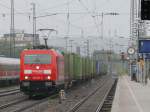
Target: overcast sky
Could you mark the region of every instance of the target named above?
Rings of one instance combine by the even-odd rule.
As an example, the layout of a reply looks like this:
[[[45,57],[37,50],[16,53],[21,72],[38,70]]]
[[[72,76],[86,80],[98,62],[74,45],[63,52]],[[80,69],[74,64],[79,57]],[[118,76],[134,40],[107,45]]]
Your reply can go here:
[[[124,42],[120,44],[127,44],[127,40],[118,39],[118,37],[123,36],[126,38],[129,38],[130,24],[130,0],[14,0],[15,2],[15,29],[18,30],[25,30],[25,32],[32,33],[32,9],[31,11],[32,6],[31,4],[32,2],[36,3],[36,10],[37,16],[43,15],[51,13],[58,13],[58,14],[50,17],[40,18],[37,19],[37,29],[46,28],[52,28],[57,30],[58,32],[57,37],[59,37],[61,41],[63,46],[65,41],[61,38],[68,35],[74,38],[76,38],[74,43],[78,43],[78,38],[81,38],[81,36],[84,36],[84,38],[91,38],[91,45],[100,48],[98,47],[104,48],[109,44],[108,41],[112,37],[114,42]],[[9,32],[10,26],[10,0],[0,0],[0,32],[1,34]],[[103,39],[99,38],[101,37],[101,19],[102,21],[101,13],[104,13],[104,23],[103,22],[104,30],[104,37]],[[105,15],[106,13],[110,13],[111,12],[115,12],[120,14],[115,16],[109,15]],[[68,28],[68,21],[67,17],[68,9],[70,14],[69,18],[70,24]],[[52,41],[50,38],[49,44],[54,44],[58,42],[58,39],[54,39],[55,42],[50,43]],[[55,33],[51,35],[55,36]],[[99,41],[95,40],[98,38]]]

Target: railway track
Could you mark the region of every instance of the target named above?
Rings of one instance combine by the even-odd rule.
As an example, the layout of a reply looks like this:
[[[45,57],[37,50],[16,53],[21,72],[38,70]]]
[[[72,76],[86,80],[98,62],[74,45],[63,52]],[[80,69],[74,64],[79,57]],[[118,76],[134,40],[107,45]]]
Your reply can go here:
[[[111,79],[110,78],[107,82],[105,81],[96,89],[90,94],[88,96],[81,100],[77,103],[76,103],[74,107],[69,110],[68,112],[100,112],[97,110],[101,108],[99,107],[102,107],[103,103],[104,103],[105,99],[113,86],[115,81]]]
[[[22,107],[15,110],[9,112],[22,112],[27,110],[35,106],[44,102],[48,101],[48,98],[46,98],[41,100],[36,101],[34,100],[35,101],[31,100],[29,102],[29,99],[26,103],[25,101],[26,105],[24,106],[22,106]]]
[[[112,87],[110,91],[108,91],[110,92],[106,94],[103,101],[100,103],[96,111],[97,112],[111,112],[112,105],[115,93],[117,84],[117,80],[115,80],[115,82]]]
[[[31,100],[27,98],[23,98],[23,99],[13,102],[11,102],[7,104],[1,106],[0,108],[0,112],[20,112],[30,108],[42,102],[43,102],[43,100],[38,101],[34,100]],[[47,100],[44,99],[45,102]]]
[[[54,94],[52,95],[48,98],[45,98],[38,100],[29,99],[28,97],[25,97],[21,99],[14,101],[8,103],[0,106],[0,112],[20,112],[25,111],[32,108],[33,107],[44,102],[48,101],[49,98],[54,98],[58,96],[58,94]]]
[[[13,89],[4,91],[0,91],[0,97],[11,95],[15,94],[20,93],[20,89],[18,87],[17,89]]]
[[[10,88],[12,87],[8,88],[0,89],[0,94],[3,93],[9,92],[12,91],[19,90],[19,87]]]
[[[21,112],[29,109],[37,105],[46,101],[48,101],[48,98],[45,98],[41,100],[32,100],[27,97],[24,97],[24,98],[14,101],[9,102],[3,105],[0,105],[0,112]]]
[[[23,98],[15,101],[12,101],[2,105],[0,105],[0,110],[1,110],[8,107],[19,103],[27,100],[29,98],[25,97],[27,98]]]
[[[108,81],[104,80],[103,79],[99,86],[98,88],[97,88],[91,93],[86,97],[81,100],[77,103],[76,103],[74,107],[69,110],[68,112],[110,112],[111,107],[113,98],[113,94],[115,90],[111,88],[115,88],[116,82],[114,80],[110,79]],[[46,102],[47,100],[48,102],[48,98],[47,98],[40,100],[32,100],[27,98],[29,97],[23,97],[25,98],[20,98],[20,100],[12,101],[0,106],[0,112],[21,112],[30,110],[38,105]],[[51,95],[50,98],[53,98],[58,96],[55,94],[53,95]]]

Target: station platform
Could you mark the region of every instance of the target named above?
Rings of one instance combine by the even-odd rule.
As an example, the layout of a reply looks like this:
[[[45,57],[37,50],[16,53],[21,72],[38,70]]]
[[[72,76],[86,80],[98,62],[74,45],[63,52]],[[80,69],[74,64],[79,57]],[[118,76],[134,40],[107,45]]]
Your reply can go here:
[[[150,82],[149,80],[147,85],[142,84],[132,81],[131,81],[129,76],[123,76],[119,78],[116,90],[116,92],[113,103],[111,112],[150,112]]]

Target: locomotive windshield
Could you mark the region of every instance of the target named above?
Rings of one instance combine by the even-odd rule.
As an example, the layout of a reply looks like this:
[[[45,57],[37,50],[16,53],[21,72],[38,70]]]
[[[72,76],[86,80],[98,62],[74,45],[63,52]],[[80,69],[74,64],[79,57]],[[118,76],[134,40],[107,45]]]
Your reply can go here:
[[[47,54],[33,54],[31,55],[25,55],[24,59],[24,63],[27,64],[50,64],[51,62],[51,56]]]

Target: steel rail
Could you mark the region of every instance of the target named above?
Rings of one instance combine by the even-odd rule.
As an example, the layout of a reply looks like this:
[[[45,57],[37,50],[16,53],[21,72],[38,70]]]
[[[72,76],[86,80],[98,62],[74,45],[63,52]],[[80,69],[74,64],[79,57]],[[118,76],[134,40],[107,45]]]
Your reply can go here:
[[[104,103],[105,101],[109,96],[110,92],[114,90],[116,88],[117,80],[115,80],[114,85],[113,83],[109,89],[100,103],[97,108],[95,112],[101,112],[101,109],[104,107],[102,106],[106,103]],[[112,98],[111,100],[113,100]]]
[[[29,98],[22,98],[22,99],[15,101],[13,101],[3,105],[0,105],[0,110],[3,109],[8,108],[6,107],[12,106],[19,103],[27,100]]]
[[[10,112],[21,112],[29,109],[35,106],[44,102],[48,101],[49,98],[54,98],[58,96],[57,92],[56,94],[51,95],[50,97],[46,98],[43,99],[32,103],[33,104],[27,105],[19,109],[12,111]],[[21,107],[21,106],[20,105],[20,107]]]
[[[31,108],[35,106],[36,105],[40,104],[48,100],[47,98],[45,99],[43,99],[39,101],[35,102],[32,104],[28,105],[16,110],[12,111],[13,112],[21,112]]]
[[[104,103],[104,102],[108,95],[110,91],[113,86],[113,84],[108,90],[100,103],[97,108],[95,112],[99,112],[101,109]]]
[[[103,81],[99,87],[97,88],[86,97],[79,101],[79,102],[75,104],[75,106],[68,111],[66,112],[74,112],[86,101],[92,96],[101,88],[104,87],[102,86],[106,84],[104,79]]]
[[[19,88],[9,89],[9,87],[8,90],[0,90],[0,94],[9,92],[19,90]],[[7,88],[5,88],[3,89],[7,89]]]
[[[0,97],[11,95],[15,94],[20,93],[20,89],[16,89],[12,90],[0,92]]]

